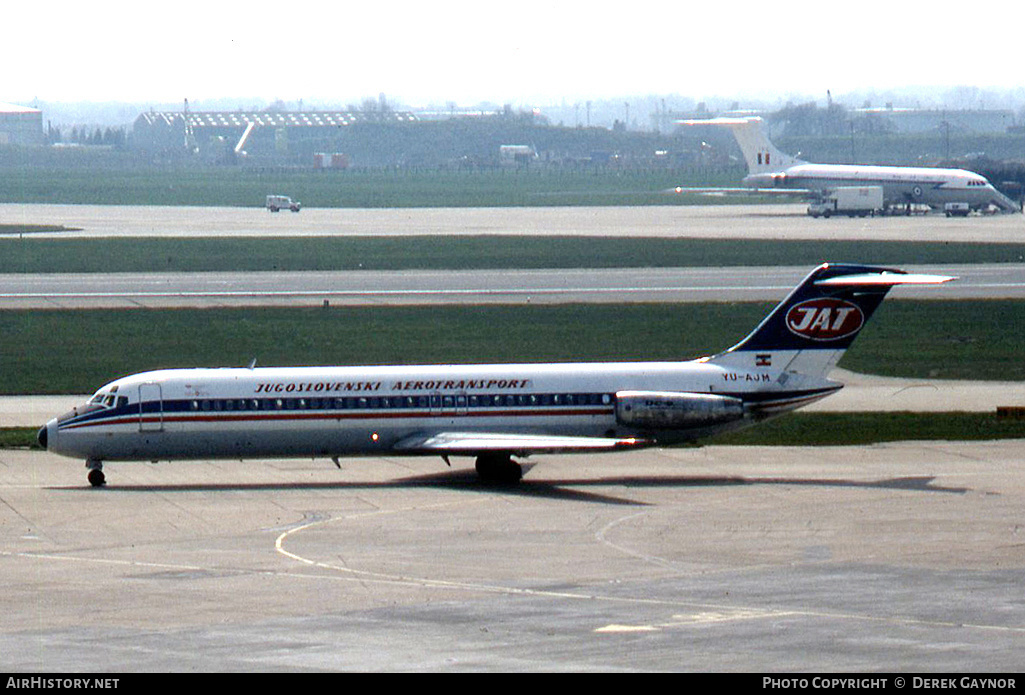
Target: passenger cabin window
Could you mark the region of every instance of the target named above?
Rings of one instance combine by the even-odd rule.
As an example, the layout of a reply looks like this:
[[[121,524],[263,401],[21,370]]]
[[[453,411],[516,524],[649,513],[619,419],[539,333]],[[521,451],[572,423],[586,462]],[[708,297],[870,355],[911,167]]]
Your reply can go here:
[[[182,409],[205,412],[323,410],[367,410],[372,411],[397,409],[406,410],[465,410],[513,408],[520,413],[539,408],[611,405],[616,400],[613,393],[564,393],[516,394],[506,393],[473,395],[459,394],[440,394],[413,396],[374,396],[329,398],[247,399],[189,399],[180,401]],[[128,405],[129,398],[109,392],[97,393],[89,402],[93,407],[122,407]]]

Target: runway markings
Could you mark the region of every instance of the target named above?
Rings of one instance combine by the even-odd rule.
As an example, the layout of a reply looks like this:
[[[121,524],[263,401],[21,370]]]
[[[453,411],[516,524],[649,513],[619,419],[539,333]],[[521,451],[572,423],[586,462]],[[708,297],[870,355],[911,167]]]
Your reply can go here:
[[[531,295],[622,294],[647,293],[663,294],[674,293],[694,293],[747,292],[764,293],[785,291],[786,287],[781,285],[749,286],[662,286],[582,287],[510,288],[395,289],[391,290],[379,289],[341,290],[337,289],[303,290],[248,290],[226,291],[215,290],[203,291],[136,291],[132,290],[96,292],[0,292],[0,299],[50,299],[54,300],[85,299],[124,299],[271,298],[298,298],[321,297],[337,298],[354,297],[458,297],[471,296],[492,297]]]
[[[571,599],[601,603],[671,609],[669,617],[660,621],[631,623],[610,623],[593,628],[593,634],[610,635],[704,628],[742,621],[791,619],[802,620],[851,621],[885,624],[904,628],[913,627],[945,628],[1020,635],[1025,634],[1025,626],[984,624],[922,619],[897,615],[874,615],[787,608],[768,608],[740,605],[727,605],[696,601],[605,595],[590,592],[556,591],[388,574],[358,569],[312,559],[286,549],[284,543],[304,531],[331,524],[367,517],[465,505],[467,500],[457,502],[379,510],[327,518],[314,518],[281,533],[275,540],[275,550],[284,557],[307,566],[326,570],[328,574],[225,567],[205,567],[199,565],[92,557],[46,552],[0,550],[0,557],[27,560],[154,570],[191,574],[216,571],[221,574],[262,575],[319,581],[330,580],[350,582],[390,584],[525,597]],[[486,498],[469,503],[485,502]]]
[[[869,622],[905,627],[922,627],[978,630],[1016,634],[1025,634],[1025,626],[1009,626],[960,623],[945,621],[925,620],[896,616],[877,616],[797,610],[776,610],[740,607],[735,609],[698,611],[692,614],[683,614],[673,615],[670,620],[661,623],[641,624],[611,624],[597,628],[592,632],[604,634],[652,632],[703,626],[746,620],[754,620],[790,618]]]
[[[0,550],[0,557],[15,557],[29,559],[58,561],[71,563],[96,564],[140,568],[187,572],[198,572],[209,571],[209,568],[190,565],[146,562],[133,560],[119,560],[107,558],[84,557],[51,553],[33,552],[4,551]],[[226,571],[235,571],[239,573],[248,573],[248,571],[240,570],[222,570]]]
[[[673,613],[669,620],[656,623],[620,624],[614,623],[595,628],[595,634],[616,634],[650,632],[714,625],[737,621],[791,618],[874,622],[904,627],[915,626],[981,630],[1020,634],[1025,634],[1025,626],[1009,626],[957,623],[898,616],[883,616],[781,608],[777,609],[727,605],[680,600],[603,595],[595,593],[545,590],[397,575],[358,569],[311,559],[285,549],[285,542],[296,535],[313,528],[355,519],[463,505],[466,501],[417,506],[378,510],[311,521],[288,530],[275,539],[275,550],[289,559],[338,574],[351,581],[395,584],[439,589],[546,598],[572,599],[638,606],[663,606],[691,610],[686,613]],[[613,526],[645,513],[641,512],[614,521],[596,535],[600,535]],[[484,502],[490,498],[482,498],[474,502]]]
[[[489,273],[485,283],[476,271],[398,273],[371,271],[369,277],[362,271],[273,273],[261,272],[231,274],[231,280],[212,280],[209,273],[126,273],[96,279],[78,274],[60,274],[27,279],[22,275],[0,274],[0,301],[5,305],[79,303],[89,307],[99,302],[151,302],[187,306],[212,301],[258,305],[321,299],[347,304],[381,301],[414,305],[445,302],[506,301],[535,298],[549,302],[579,301],[581,297],[602,301],[618,297],[658,299],[664,301],[704,301],[711,295],[724,295],[752,300],[773,300],[790,287],[781,276],[801,278],[804,269],[777,268],[707,269],[627,269],[499,271]],[[942,289],[943,298],[1022,297],[1025,287],[1020,266],[1007,264],[993,268],[988,265],[957,265],[947,269],[960,277],[958,282]],[[901,290],[901,297],[918,296],[913,290]],[[933,266],[909,266],[931,270]]]
[[[607,596],[584,592],[543,590],[518,587],[397,575],[358,569],[311,559],[285,549],[285,542],[296,535],[316,527],[368,517],[434,509],[467,504],[464,501],[424,506],[418,505],[392,509],[356,513],[349,515],[316,520],[295,527],[280,534],[275,541],[275,550],[286,557],[306,565],[345,575],[356,581],[368,581],[431,588],[512,595],[588,600],[600,600],[606,602],[663,606],[708,608],[699,604],[670,600]],[[490,498],[481,498],[473,502],[483,503]]]
[[[649,293],[654,294],[714,294],[736,292],[754,293],[759,296],[786,291],[784,285],[710,285],[706,286],[666,285],[646,286],[607,286],[495,288],[405,289],[369,289],[351,290],[331,289],[295,290],[225,290],[137,291],[133,290],[93,292],[0,292],[0,300],[16,300],[161,299],[270,299],[324,297],[331,298],[458,297],[477,296],[481,297],[534,296],[629,294]],[[1014,290],[1013,297],[1025,288],[1024,283],[977,283],[962,285],[959,297],[971,290]]]
[[[675,563],[663,558],[643,553],[612,542],[607,537],[608,532],[614,528],[624,523],[631,521],[640,517],[648,515],[649,511],[641,511],[614,520],[610,522],[594,534],[597,541],[617,551],[648,563],[664,567],[675,567]]]
[[[669,629],[721,623],[745,620],[753,620],[784,617],[799,614],[792,611],[780,611],[745,608],[730,610],[711,610],[701,611],[689,614],[679,614],[673,615],[670,621],[664,623],[632,625],[611,624],[594,630],[595,633],[623,633],[660,631]]]

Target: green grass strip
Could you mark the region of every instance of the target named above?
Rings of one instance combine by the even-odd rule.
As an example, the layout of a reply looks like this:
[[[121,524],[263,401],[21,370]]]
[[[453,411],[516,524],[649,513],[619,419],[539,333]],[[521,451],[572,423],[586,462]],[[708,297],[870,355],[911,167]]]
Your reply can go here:
[[[519,171],[502,169],[474,172],[427,170],[389,170],[314,171],[309,169],[229,167],[138,167],[125,162],[83,161],[72,167],[66,160],[49,167],[19,165],[0,155],[0,199],[8,202],[99,205],[155,205],[263,207],[266,194],[286,194],[310,207],[367,208],[619,205],[664,205],[713,204],[719,201],[708,196],[666,193],[678,185],[733,186],[744,175],[741,169],[719,172],[652,170]]]
[[[78,228],[67,227],[62,225],[44,225],[22,224],[0,224],[0,234],[7,235],[18,235],[80,231]]]
[[[895,265],[914,264],[1019,263],[1025,261],[1025,244],[991,244],[930,242],[808,241],[660,238],[477,236],[473,237],[427,236],[423,237],[190,238],[72,239],[0,238],[0,273],[60,273],[252,271],[452,269],[491,269],[760,266],[814,266],[826,260]]]
[[[802,413],[798,412],[741,431],[703,440],[704,444],[778,446],[827,446],[862,445],[901,441],[969,441],[1025,438],[1025,418],[997,417],[995,413],[954,412],[928,413],[902,412],[817,413]]]
[[[37,436],[38,428],[30,427],[6,427],[0,429],[0,450],[13,449],[27,449],[40,450],[41,448],[37,441]]]
[[[743,338],[770,311],[772,303],[608,304],[205,309],[94,311],[0,311],[0,394],[88,393],[119,376],[155,368],[201,366],[242,366],[256,358],[260,366],[668,360],[689,359],[719,352]],[[1021,337],[1025,330],[1025,301],[920,301],[902,300],[885,302],[840,363],[858,372],[904,377],[1025,381],[1025,361],[1021,356]]]

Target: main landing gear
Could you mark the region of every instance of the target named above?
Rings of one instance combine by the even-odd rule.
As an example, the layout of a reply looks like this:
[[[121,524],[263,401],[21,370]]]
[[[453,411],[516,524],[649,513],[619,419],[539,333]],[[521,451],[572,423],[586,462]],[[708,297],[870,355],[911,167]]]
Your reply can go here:
[[[514,462],[509,454],[489,454],[478,456],[475,466],[479,478],[485,483],[500,484],[517,484],[523,476],[523,469],[518,463]]]
[[[94,460],[88,460],[86,463],[86,467],[89,471],[87,477],[90,484],[94,487],[102,487],[106,484],[105,476],[102,470],[102,461]]]

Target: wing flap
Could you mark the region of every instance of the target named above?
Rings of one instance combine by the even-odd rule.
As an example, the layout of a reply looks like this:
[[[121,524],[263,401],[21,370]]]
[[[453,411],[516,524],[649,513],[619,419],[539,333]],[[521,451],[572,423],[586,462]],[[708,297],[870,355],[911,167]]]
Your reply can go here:
[[[442,455],[475,455],[484,453],[503,452],[523,456],[535,453],[559,453],[589,451],[603,451],[644,446],[651,443],[647,440],[632,438],[614,438],[567,436],[511,433],[462,432],[439,432],[408,437],[395,443],[394,450],[413,453],[432,453]]]

